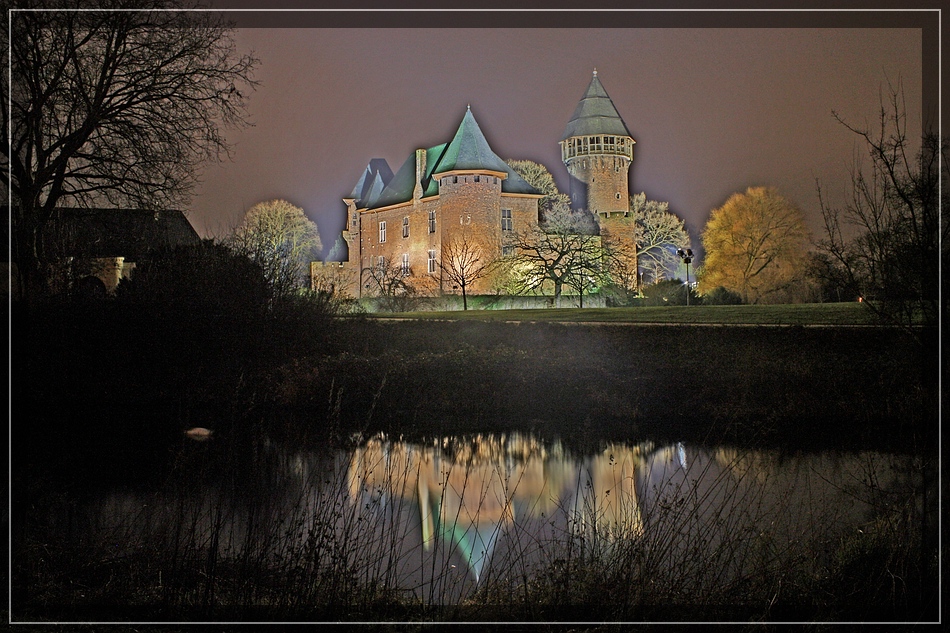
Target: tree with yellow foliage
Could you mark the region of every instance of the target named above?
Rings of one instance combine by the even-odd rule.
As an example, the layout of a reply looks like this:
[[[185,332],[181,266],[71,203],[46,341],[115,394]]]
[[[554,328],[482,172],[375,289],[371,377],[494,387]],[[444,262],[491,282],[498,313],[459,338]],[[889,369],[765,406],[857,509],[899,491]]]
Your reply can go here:
[[[746,303],[771,303],[792,302],[802,297],[806,262],[810,237],[801,212],[792,202],[782,196],[773,187],[750,187],[745,192],[733,194],[723,206],[713,210],[701,236],[705,251],[705,260],[699,279],[698,289],[701,294],[710,292],[720,287],[739,294]]]

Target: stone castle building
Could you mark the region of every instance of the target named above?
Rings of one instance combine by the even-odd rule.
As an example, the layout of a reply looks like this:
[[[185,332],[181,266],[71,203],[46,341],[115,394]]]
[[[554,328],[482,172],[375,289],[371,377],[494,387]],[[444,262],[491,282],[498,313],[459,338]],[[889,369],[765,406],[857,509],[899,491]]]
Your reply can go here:
[[[586,209],[597,217],[602,237],[609,233],[620,247],[618,255],[626,267],[625,274],[635,281],[638,277],[634,220],[630,215],[629,176],[635,141],[603,86],[595,69],[590,83],[568,123],[560,141],[561,156],[570,176],[570,196],[572,208],[576,210]]]
[[[377,279],[387,270],[394,270],[433,292],[456,293],[460,290],[445,278],[440,263],[447,249],[458,250],[460,244],[475,248],[486,261],[507,254],[506,236],[522,232],[538,222],[541,194],[492,151],[469,107],[451,141],[415,151],[394,174],[384,159],[372,159],[348,197],[343,199],[347,207],[347,220],[342,236],[349,254],[339,264],[337,284],[343,285],[354,297],[375,296],[380,292]],[[594,71],[589,87],[578,104],[560,142],[562,158],[570,174],[570,192],[573,208],[590,210],[600,218],[601,225],[622,220],[629,215],[628,173],[633,157],[634,140]],[[489,291],[491,279],[482,277],[467,290],[471,294]]]
[[[522,231],[538,221],[538,200],[543,196],[493,152],[469,108],[466,112],[453,138],[447,143],[415,151],[394,174],[384,159],[372,159],[345,203],[347,207],[347,223],[342,235],[348,249],[348,259],[341,264],[349,274],[346,284],[354,296],[375,296],[380,290],[373,281],[378,274],[394,268],[415,280],[416,285],[443,292],[454,291],[444,278],[440,264],[444,249],[464,242],[482,251],[486,260],[501,255],[505,233]],[[476,284],[472,291],[485,290]]]

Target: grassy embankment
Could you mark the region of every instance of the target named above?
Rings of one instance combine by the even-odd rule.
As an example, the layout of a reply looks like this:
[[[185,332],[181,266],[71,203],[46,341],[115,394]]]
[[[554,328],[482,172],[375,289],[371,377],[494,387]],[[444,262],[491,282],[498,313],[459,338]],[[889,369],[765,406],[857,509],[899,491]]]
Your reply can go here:
[[[379,319],[396,318],[410,318],[428,320],[459,320],[551,322],[629,323],[675,325],[703,324],[741,325],[863,326],[878,324],[875,315],[862,304],[855,302],[827,304],[685,306],[655,306],[624,308],[566,308],[452,311],[447,312],[425,311],[406,313],[376,313],[371,316]]]

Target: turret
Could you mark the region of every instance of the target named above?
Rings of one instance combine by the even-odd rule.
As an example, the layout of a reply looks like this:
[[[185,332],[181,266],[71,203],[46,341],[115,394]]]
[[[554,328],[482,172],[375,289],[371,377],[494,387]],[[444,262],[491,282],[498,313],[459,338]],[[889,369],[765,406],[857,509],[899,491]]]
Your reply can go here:
[[[629,213],[629,171],[633,158],[634,140],[599,79],[595,68],[590,84],[577,106],[560,142],[562,159],[570,175],[570,193],[572,206],[576,209],[586,209],[601,217]]]

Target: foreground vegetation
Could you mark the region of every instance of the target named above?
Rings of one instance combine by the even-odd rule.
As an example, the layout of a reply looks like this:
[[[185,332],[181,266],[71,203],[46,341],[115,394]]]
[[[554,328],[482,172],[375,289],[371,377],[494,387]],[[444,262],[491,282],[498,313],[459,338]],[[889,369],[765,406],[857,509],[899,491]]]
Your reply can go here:
[[[463,434],[524,431],[546,440],[558,438],[579,454],[602,450],[605,442],[650,440],[797,451],[873,449],[912,456],[924,467],[935,461],[937,430],[936,332],[924,329],[917,337],[893,328],[786,328],[606,327],[580,324],[340,318],[318,297],[277,304],[263,311],[227,290],[186,294],[178,287],[168,295],[128,292],[105,302],[51,302],[40,307],[13,306],[12,568],[14,620],[346,619],[419,621],[486,617],[503,620],[562,619],[565,602],[604,619],[701,618],[843,620],[879,617],[900,621],[930,618],[936,546],[905,505],[884,507],[876,525],[833,545],[834,554],[815,572],[789,566],[819,552],[788,552],[738,583],[721,586],[702,585],[703,565],[681,568],[661,583],[658,569],[634,566],[644,541],[624,538],[611,551],[572,549],[573,535],[550,547],[566,549],[528,583],[485,586],[466,601],[432,607],[395,592],[392,578],[365,574],[345,532],[342,539],[315,528],[339,510],[328,504],[316,514],[299,508],[271,522],[281,480],[269,479],[265,441],[313,451],[348,446],[349,438],[379,432],[422,440]],[[87,504],[117,487],[172,500],[172,505],[143,507],[128,520],[167,526],[120,556],[105,540],[89,539]],[[209,539],[220,538],[231,498],[242,498],[258,521],[252,542],[261,546],[221,558]],[[181,432],[192,425],[215,429],[214,441],[187,445]],[[655,608],[675,602],[685,609],[673,615]],[[793,582],[794,592],[778,592],[773,580]]]

